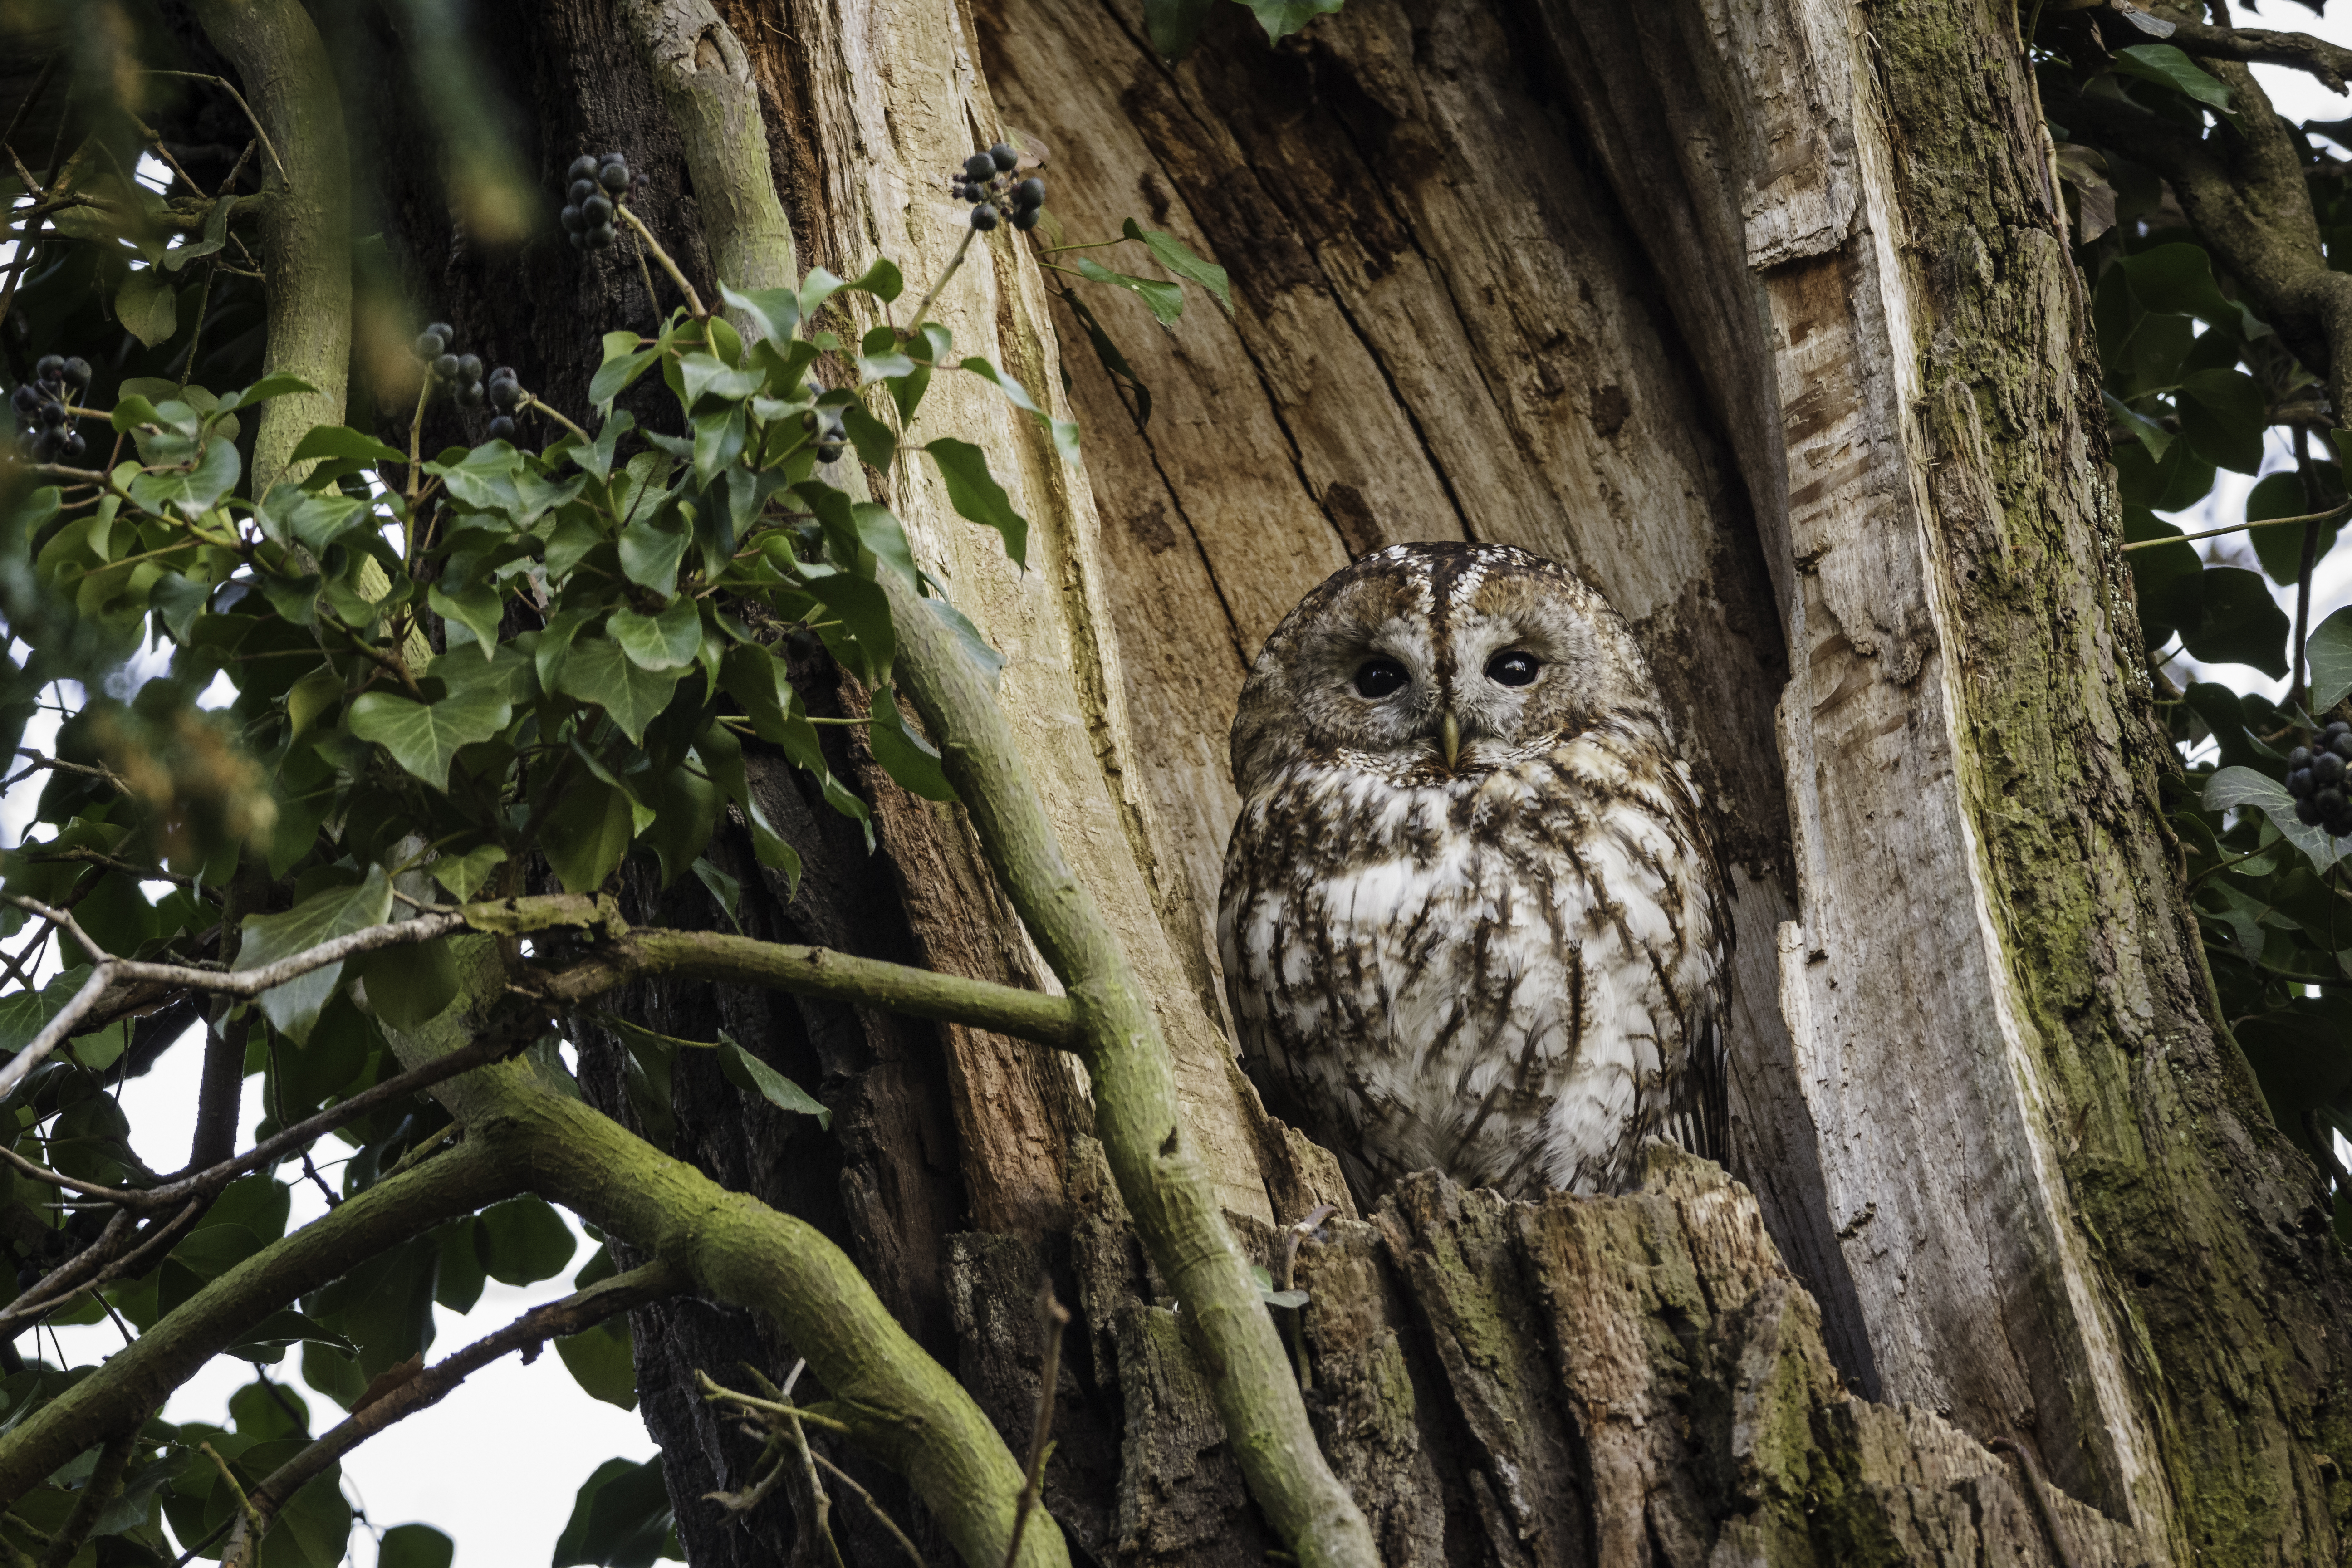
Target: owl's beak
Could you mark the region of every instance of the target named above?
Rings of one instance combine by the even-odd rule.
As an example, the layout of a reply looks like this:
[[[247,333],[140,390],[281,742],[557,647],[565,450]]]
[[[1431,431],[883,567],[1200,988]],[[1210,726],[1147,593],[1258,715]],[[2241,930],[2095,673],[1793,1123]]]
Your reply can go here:
[[[1446,768],[1450,772],[1454,769],[1460,750],[1461,739],[1460,726],[1455,713],[1449,708],[1444,715],[1441,731],[1441,746]]]

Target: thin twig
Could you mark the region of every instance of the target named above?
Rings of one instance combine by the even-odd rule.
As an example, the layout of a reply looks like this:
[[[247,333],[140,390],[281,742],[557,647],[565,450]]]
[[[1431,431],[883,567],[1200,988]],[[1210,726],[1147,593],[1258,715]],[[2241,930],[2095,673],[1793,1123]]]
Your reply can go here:
[[[820,1452],[813,1455],[817,1464],[829,1471],[864,1502],[874,1516],[898,1543],[916,1568],[928,1568],[920,1552],[903,1531],[866,1489],[838,1466]]]
[[[210,74],[163,69],[152,69],[143,73],[209,82],[224,89],[237,102],[252,125],[264,149],[277,166],[280,178],[289,178],[286,166],[255,111],[236,87],[222,78]]]
[[[39,1568],[66,1568],[88,1539],[118,1489],[125,1467],[139,1445],[143,1420],[131,1423],[126,1429],[106,1442],[91,1473],[77,1497],[72,1511],[39,1560]]]
[[[1030,1515],[1036,1506],[1042,1490],[1043,1472],[1049,1449],[1063,1331],[1070,1321],[1070,1312],[1058,1302],[1049,1279],[1042,1283],[1038,1303],[1045,1336],[1040,1384],[1032,1443],[1005,1561],[1005,1568],[1014,1568]]]
[[[599,1281],[557,1301],[538,1307],[352,1412],[348,1417],[270,1473],[252,1489],[249,1505],[257,1521],[251,1535],[256,1545],[278,1513],[305,1486],[360,1443],[407,1416],[434,1405],[476,1372],[514,1351],[521,1350],[528,1363],[551,1339],[578,1333],[617,1314],[688,1288],[685,1273],[668,1261],[659,1260]]]
[[[7,900],[73,931],[97,959],[88,981],[67,1005],[47,1024],[34,1040],[0,1068],[0,1099],[14,1090],[69,1034],[119,978],[178,985],[248,999],[301,975],[360,953],[425,942],[465,926],[463,916],[452,913],[365,928],[258,968],[227,973],[111,958],[84,933],[68,913],[21,895],[7,895]]]
[[[2322,512],[2249,521],[2181,535],[2127,542],[2121,547],[2125,552],[2182,543],[2249,531],[2255,528],[2322,522],[2352,513],[2352,501]]]
[[[615,203],[615,210],[629,225],[682,291],[690,315],[698,321],[707,321],[709,313],[703,305],[698,294],[674,260],[638,217],[625,204]],[[656,318],[659,314],[656,301]]]
[[[946,268],[919,301],[910,318],[911,324],[906,334],[909,336],[920,331],[926,315],[946,285],[962,264],[978,230],[967,226],[958,247]]]

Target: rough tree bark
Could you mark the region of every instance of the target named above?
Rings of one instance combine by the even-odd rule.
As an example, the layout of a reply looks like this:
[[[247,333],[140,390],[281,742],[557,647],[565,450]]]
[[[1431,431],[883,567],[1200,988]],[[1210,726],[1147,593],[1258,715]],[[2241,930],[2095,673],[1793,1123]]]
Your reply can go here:
[[[1353,554],[1399,538],[1469,537],[1525,544],[1587,571],[1643,637],[1723,832],[1738,901],[1735,1177],[1663,1159],[1636,1196],[1515,1206],[1423,1179],[1299,1255],[1318,1431],[1393,1562],[2335,1562],[2343,1552],[2347,1278],[2315,1182],[2212,1026],[2156,787],[2171,759],[2141,687],[2080,288],[2011,9],[1977,0],[1682,0],[1631,9],[1580,0],[1358,0],[1275,49],[1230,5],[1181,68],[1154,59],[1130,0],[981,0],[909,8],[721,2],[688,64],[728,76],[728,114],[756,100],[801,261],[847,272],[878,251],[928,278],[956,240],[945,171],[1011,124],[1047,143],[1053,208],[1076,239],[1109,236],[1131,214],[1233,269],[1236,319],[1195,303],[1170,334],[1125,298],[1088,297],[1154,396],[1143,424],[1033,265],[992,249],[941,301],[959,342],[1070,404],[1087,432],[1082,471],[983,389],[933,389],[925,421],[987,445],[1035,529],[1026,574],[951,517],[924,471],[870,476],[936,574],[1011,659],[1001,693],[1069,850],[1158,1000],[1196,1141],[1231,1216],[1272,1258],[1276,1226],[1340,1193],[1328,1159],[1263,1118],[1227,1059],[1208,922],[1232,798],[1223,739],[1245,661],[1296,597]],[[835,1106],[835,1136],[814,1138],[691,1064],[677,1078],[678,1150],[847,1246],[915,1336],[961,1371],[1016,1447],[1037,1394],[1033,1293],[1042,1270],[1076,1308],[1048,1501],[1075,1543],[1104,1563],[1241,1563],[1267,1547],[1174,1314],[1126,1227],[1071,1064],[1020,1042],[818,1004],[648,983],[626,1002],[662,1032],[706,1039],[721,1025]],[[879,858],[776,766],[767,791],[810,866],[795,898],[740,855],[749,930],[1036,985],[1046,973],[956,814],[906,796],[843,739],[835,760],[875,805]],[[713,277],[697,204],[719,200],[614,0],[485,13],[481,68],[525,110],[520,160],[547,190],[576,151],[622,145],[651,177],[645,206],[698,283]],[[419,304],[563,406],[579,403],[594,352],[581,321],[651,318],[635,268],[537,237],[516,253],[455,237],[423,158],[387,169],[386,243]],[[786,1505],[726,1527],[700,1494],[740,1483],[752,1450],[694,1398],[692,1369],[784,1357],[749,1321],[688,1301],[639,1314],[640,1373],[695,1562],[764,1563],[788,1552]],[[352,120],[376,146],[415,142],[398,29],[369,5],[320,15]],[[794,671],[816,712],[858,710],[839,673],[814,661]],[[617,1051],[590,1038],[591,1092],[625,1116]],[[840,1510],[861,1562],[895,1551]]]

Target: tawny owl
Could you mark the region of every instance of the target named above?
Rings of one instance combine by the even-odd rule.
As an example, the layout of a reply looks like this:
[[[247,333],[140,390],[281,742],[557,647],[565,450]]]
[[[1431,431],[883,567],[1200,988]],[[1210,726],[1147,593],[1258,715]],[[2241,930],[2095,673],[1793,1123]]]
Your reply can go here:
[[[1654,1134],[1719,1159],[1726,1123],[1722,1032],[1731,930],[1718,863],[1651,677],[1625,625],[1595,591],[1559,564],[1512,547],[1420,542],[1386,547],[1339,572],[1309,595],[1274,631],[1245,681],[1232,735],[1234,773],[1244,803],[1225,861],[1218,931],[1243,1059],[1271,1110],[1336,1152],[1366,1199],[1405,1173],[1430,1167],[1514,1196],[1622,1190],[1642,1140]]]

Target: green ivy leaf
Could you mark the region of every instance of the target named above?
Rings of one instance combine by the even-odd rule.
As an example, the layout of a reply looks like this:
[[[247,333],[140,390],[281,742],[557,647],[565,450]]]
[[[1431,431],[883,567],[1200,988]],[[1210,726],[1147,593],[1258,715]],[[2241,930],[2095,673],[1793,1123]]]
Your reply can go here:
[[[681,673],[677,669],[649,670],[635,663],[617,642],[604,637],[576,642],[566,658],[554,684],[558,690],[604,709],[634,744],[642,744],[646,726],[666,708]]]
[[[719,1032],[718,1058],[723,1075],[736,1087],[756,1093],[783,1110],[814,1116],[823,1129],[830,1130],[830,1110],[790,1079],[745,1050],[723,1029]]]
[[[497,867],[508,861],[508,852],[497,844],[483,844],[459,856],[443,856],[425,867],[435,880],[460,903],[469,901],[487,883]]]
[[[622,530],[618,539],[620,563],[626,578],[667,599],[674,593],[678,567],[689,541],[687,531],[662,527],[651,521],[637,521]]]
[[[2184,435],[2208,460],[2245,474],[2260,472],[2267,413],[2263,391],[2249,374],[2234,369],[2205,369],[2183,375],[2177,405]]]
[[[637,1405],[633,1344],[626,1314],[620,1314],[575,1335],[559,1337],[553,1341],[555,1350],[578,1385],[592,1397],[625,1410],[635,1410]]]
[[[1170,61],[1181,61],[1192,49],[1211,8],[1212,0],[1146,0],[1143,8],[1148,35],[1155,52]]]
[[[1122,232],[1128,238],[1144,243],[1156,260],[1172,273],[1202,287],[1212,294],[1231,317],[1234,313],[1227,270],[1205,260],[1177,238],[1162,232],[1142,229],[1131,216],[1123,221]]]
[[[488,1277],[509,1286],[528,1285],[561,1274],[577,1250],[577,1238],[558,1213],[541,1198],[526,1195],[493,1205],[480,1213],[475,1233],[476,1248]]]
[[[678,363],[683,387],[680,403],[689,410],[706,395],[740,402],[761,390],[765,381],[764,372],[735,369],[709,353],[697,352],[685,354]]]
[[[451,1568],[456,1543],[449,1536],[428,1524],[409,1523],[394,1526],[385,1531],[380,1542],[376,1568]]]
[[[607,631],[633,662],[647,671],[659,671],[682,668],[693,663],[701,644],[702,629],[698,604],[690,596],[680,596],[656,616],[647,616],[627,609],[615,610],[607,622]]]
[[[333,887],[313,894],[281,914],[249,916],[244,922],[238,953],[231,967],[236,973],[257,969],[338,937],[384,922],[391,914],[392,888],[381,866],[371,866],[364,879],[356,885]],[[258,1003],[270,1024],[297,1045],[306,1041],[320,1012],[337,990],[344,966],[339,961],[263,993]]]
[[[2306,529],[2315,527],[2317,535],[2315,560],[2326,557],[2344,523],[2342,518],[2316,524],[2275,526],[2250,530],[2247,538],[2265,574],[2283,586],[2298,581]],[[2301,477],[2291,470],[2265,476],[2249,492],[2244,516],[2248,521],[2302,516],[2325,510],[2327,503],[2309,504]]]
[[[323,458],[345,459],[371,464],[407,462],[407,455],[361,431],[340,426],[321,426],[313,427],[296,447],[289,460],[297,463]]]
[[[980,670],[992,691],[997,689],[1001,673],[1007,662],[1005,656],[990,645],[969,618],[936,591],[925,602],[932,612],[954,632],[966,655]]]
[[[878,562],[897,572],[909,587],[919,587],[921,578],[911,556],[910,546],[899,521],[887,508],[869,502],[853,502],[850,509],[860,545],[874,555]]]
[[[346,727],[359,738],[383,745],[402,769],[446,793],[449,765],[458,748],[490,739],[505,727],[511,717],[511,706],[500,687],[487,685],[451,692],[438,701],[425,703],[383,691],[370,691],[354,700],[349,707]]]
[[[930,742],[912,731],[898,710],[893,689],[887,686],[876,689],[870,698],[870,742],[876,758],[895,781],[914,795],[935,801],[952,802],[958,798],[941,769],[940,754]]]
[[[218,410],[224,413],[284,395],[317,393],[320,389],[303,378],[285,372],[264,376],[247,387],[229,394],[221,400]]]
[[[724,303],[751,319],[770,340],[781,342],[793,337],[800,315],[797,291],[782,288],[740,292],[722,283],[719,288]]]
[[[673,1517],[659,1456],[642,1464],[617,1458],[599,1466],[579,1490],[572,1514],[559,1538],[552,1559],[552,1568],[650,1568],[670,1536]]]
[[[984,453],[975,445],[942,437],[927,443],[923,448],[938,465],[953,507],[962,517],[995,530],[1002,536],[1007,554],[1018,565],[1025,568],[1026,520],[1012,508],[1008,496],[990,473]]]
[[[152,269],[130,273],[115,294],[115,313],[121,326],[144,346],[151,349],[169,340],[176,331],[176,294],[161,272]]]
[[[1034,416],[1048,426],[1057,452],[1066,460],[1077,460],[1079,431],[1076,421],[1056,419],[1036,404],[1016,380],[1002,373],[987,359],[975,356],[963,359],[960,368],[981,377],[997,386],[1012,403]]]
[[[1258,19],[1271,43],[1277,43],[1284,37],[1301,29],[1317,16],[1338,12],[1345,0],[1244,0]]]
[[[1178,285],[1142,279],[1112,270],[1087,258],[1078,258],[1076,262],[1076,269],[1089,280],[1127,289],[1134,293],[1144,301],[1162,327],[1171,327],[1181,317],[1182,310],[1181,289]]]
[[[133,504],[153,512],[176,511],[188,520],[196,520],[216,504],[235,486],[242,468],[234,441],[217,437],[207,444],[202,461],[190,470],[140,474],[128,487]]]
[[[541,834],[540,847],[567,892],[592,893],[601,888],[626,854],[635,834],[632,803],[623,791],[590,778],[569,788],[547,818]]]
[[[2113,68],[2123,73],[2168,87],[2209,108],[2226,112],[2230,110],[2231,90],[2202,69],[2178,47],[2168,44],[2143,44],[2125,47],[2113,52]],[[1258,0],[1259,6],[1294,3],[1298,0]],[[1307,4],[1320,4],[1323,0],[1304,0]]]
[[[2311,712],[2324,714],[2352,693],[2352,605],[2336,609],[2315,628],[2306,643],[2305,651],[2311,690]]]
[[[811,268],[804,278],[798,294],[798,313],[803,321],[810,321],[832,295],[847,286],[845,282],[821,267]]]
[[[899,268],[887,258],[880,258],[873,261],[865,271],[843,287],[873,295],[887,304],[895,301],[904,290],[903,278]]]
[[[503,605],[500,594],[494,585],[483,582],[452,594],[445,593],[437,584],[428,589],[428,605],[434,612],[470,631],[485,661],[495,658]]]
[[[2247,767],[2227,767],[2218,770],[2207,784],[2203,803],[2207,810],[2218,812],[2247,807],[2258,809],[2286,840],[2310,858],[2316,868],[2325,873],[2339,857],[2336,843],[2322,829],[2304,825],[2295,816],[2295,802],[2279,780]]]
[[[2138,440],[2152,458],[2161,461],[2174,437],[2162,426],[2134,410],[2112,394],[2102,389],[2101,397],[2111,416],[2126,435]]]
[[[2195,626],[2182,626],[2183,642],[2192,657],[2204,663],[2243,663],[2275,677],[2288,673],[2284,647],[2291,626],[2259,574],[2240,568],[2214,567],[2203,572],[2201,616]]]
[[[629,331],[615,331],[604,335],[604,359],[589,385],[590,401],[602,407],[607,405],[658,360],[658,348],[638,348],[638,334]]]

